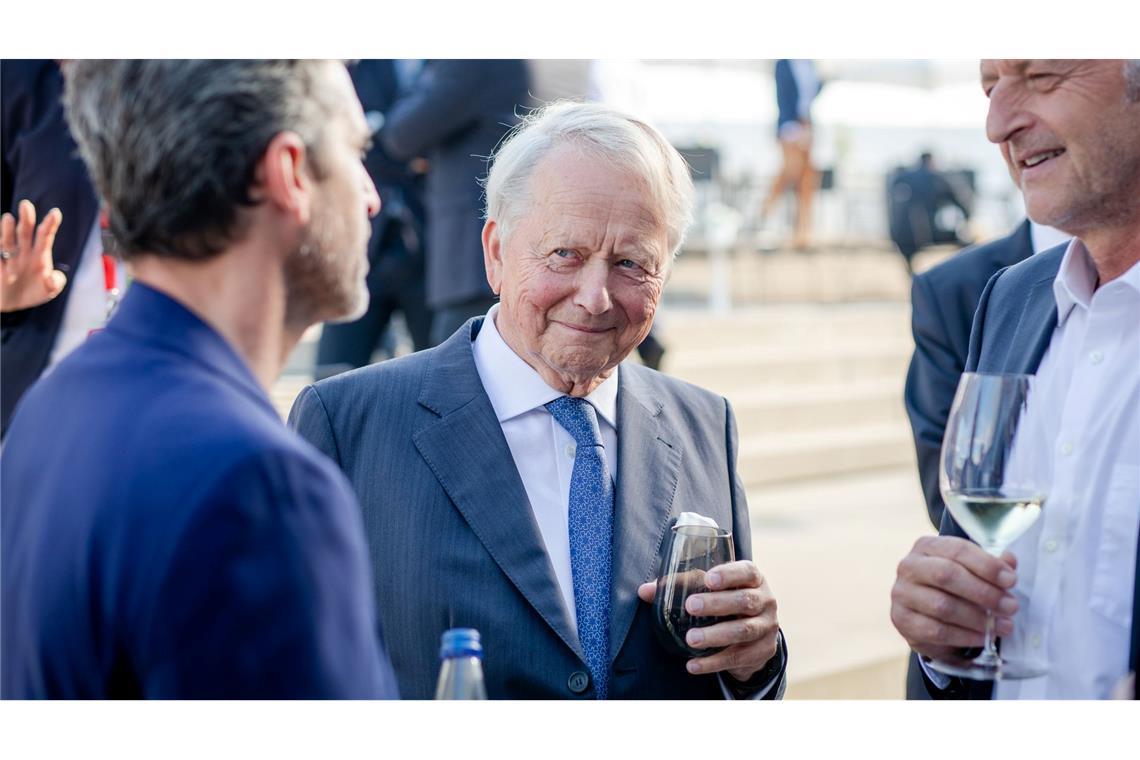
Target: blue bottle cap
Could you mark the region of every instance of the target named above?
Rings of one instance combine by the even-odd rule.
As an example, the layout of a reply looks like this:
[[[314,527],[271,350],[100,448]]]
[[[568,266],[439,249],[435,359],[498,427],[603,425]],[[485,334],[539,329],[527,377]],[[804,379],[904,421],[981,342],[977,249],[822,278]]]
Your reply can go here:
[[[441,659],[472,656],[482,658],[482,649],[479,632],[475,629],[469,628],[455,628],[445,631],[441,638],[441,644],[440,655]]]

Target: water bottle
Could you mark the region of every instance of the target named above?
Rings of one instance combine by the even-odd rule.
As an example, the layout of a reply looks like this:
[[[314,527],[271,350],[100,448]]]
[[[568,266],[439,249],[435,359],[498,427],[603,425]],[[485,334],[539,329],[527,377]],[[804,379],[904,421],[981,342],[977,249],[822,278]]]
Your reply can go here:
[[[482,671],[482,648],[478,631],[470,628],[455,628],[447,631],[442,635],[440,653],[441,667],[435,695],[435,700],[487,700]]]

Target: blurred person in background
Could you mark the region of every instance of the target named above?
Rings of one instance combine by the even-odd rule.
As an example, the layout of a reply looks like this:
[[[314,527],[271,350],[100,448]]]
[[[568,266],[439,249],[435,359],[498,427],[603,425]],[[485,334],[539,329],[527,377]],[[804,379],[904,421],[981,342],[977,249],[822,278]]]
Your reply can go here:
[[[811,206],[819,180],[819,174],[812,164],[811,154],[813,138],[811,106],[822,86],[813,61],[804,59],[778,59],[775,65],[775,77],[778,113],[777,122],[777,137],[781,151],[782,165],[761,207],[761,225],[765,224],[775,205],[787,190],[793,190],[795,201],[795,218],[792,244],[796,249],[805,250],[811,242]]]
[[[632,363],[622,363],[649,331],[669,269],[692,218],[693,186],[683,159],[652,126],[599,105],[560,103],[529,117],[496,154],[487,183],[487,221],[483,229],[486,279],[502,300],[435,348],[325,380],[301,391],[289,423],[342,466],[360,495],[372,553],[378,606],[384,619],[401,621],[386,637],[404,696],[423,698],[432,694],[439,631],[454,625],[475,627],[482,636],[487,693],[493,698],[644,699],[776,699],[784,690],[787,657],[771,587],[752,560],[747,498],[736,470],[737,436],[734,414],[724,398]],[[673,519],[694,508],[731,531],[737,559],[710,572],[710,591],[688,600],[689,610],[718,620],[687,634],[690,646],[727,648],[693,659],[670,654],[656,637],[652,605],[660,554]]]
[[[320,379],[368,364],[397,312],[402,314],[414,351],[430,346],[431,313],[426,305],[425,282],[425,242],[424,175],[414,170],[408,162],[395,160],[389,156],[380,140],[373,138],[364,163],[381,199],[381,211],[372,220],[372,232],[369,242],[369,270],[367,282],[370,295],[368,311],[354,322],[325,324],[317,348],[315,378]],[[417,71],[416,60],[359,60],[348,68],[371,130],[378,131],[383,127],[387,113],[401,93],[410,89]]]
[[[963,243],[954,227],[947,228],[940,224],[939,216],[943,209],[950,207],[958,209],[965,219],[969,219],[970,211],[965,192],[956,187],[954,182],[936,167],[933,155],[929,152],[923,152],[914,168],[897,170],[889,179],[889,227],[892,240],[903,257],[908,273],[914,276],[913,258],[917,252],[931,245],[943,243]]]
[[[65,93],[66,114],[135,280],[112,320],[29,391],[16,411],[0,461],[2,596],[2,696],[6,698],[366,698],[396,696],[393,674],[380,646],[359,511],[350,486],[332,463],[283,426],[266,393],[304,330],[318,321],[358,315],[367,307],[366,243],[379,200],[361,161],[370,135],[344,65],[326,61],[110,61],[71,62]]]
[[[486,176],[488,158],[510,128],[529,99],[527,66],[523,60],[427,60],[408,90],[388,112],[377,138],[391,157],[398,161],[427,160],[426,192],[427,230],[426,294],[428,306],[433,312],[432,345],[440,343],[471,317],[483,315],[495,300],[486,282],[481,245],[483,181]]]
[[[102,250],[96,195],[68,128],[61,99],[64,83],[59,63],[51,60],[0,60],[0,211],[4,212],[0,225],[0,351],[0,436],[6,436],[15,406],[32,383],[88,337],[89,330],[103,325],[107,301],[100,257]]]
[[[892,597],[892,623],[920,657],[926,688],[933,697],[981,699],[1107,698],[1132,689],[1140,652],[1140,582],[1140,497],[1140,203],[1140,60],[983,60],[980,80],[989,102],[987,137],[999,146],[1031,219],[1073,235],[1073,240],[998,271],[985,286],[973,321],[966,372],[1036,374],[1036,389],[1044,434],[1033,439],[1019,433],[1013,444],[1051,473],[1051,487],[1041,517],[998,559],[968,540],[948,511],[943,513],[940,537],[923,537],[900,563]],[[1003,659],[1041,659],[1049,669],[1044,676],[1025,680],[977,681],[948,676],[927,667],[926,658],[959,658],[983,642],[987,610],[994,610]]]

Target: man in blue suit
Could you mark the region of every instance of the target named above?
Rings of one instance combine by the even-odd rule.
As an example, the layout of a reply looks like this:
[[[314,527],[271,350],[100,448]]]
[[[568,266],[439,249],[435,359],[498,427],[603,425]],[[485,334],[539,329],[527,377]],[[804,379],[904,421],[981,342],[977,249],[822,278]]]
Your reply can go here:
[[[777,698],[783,691],[786,656],[771,589],[752,560],[747,500],[735,467],[738,443],[735,419],[725,398],[636,365],[620,363],[647,334],[674,255],[692,217],[692,184],[681,156],[651,126],[596,104],[562,104],[531,117],[495,156],[487,184],[487,220],[482,237],[487,280],[501,300],[484,316],[470,320],[437,348],[331,378],[301,392],[289,422],[343,467],[361,499],[381,616],[402,623],[385,634],[403,695],[422,698],[431,695],[441,631],[452,626],[475,627],[482,635],[487,693],[493,698]],[[687,634],[690,647],[723,650],[691,658],[671,655],[656,638],[650,601],[669,527],[684,511],[699,513],[732,531],[737,560],[709,573],[709,591],[690,598],[687,611],[708,619],[708,624]]]
[[[344,66],[324,61],[82,61],[72,64],[65,93],[68,117],[135,279],[113,320],[32,389],[19,404],[2,456],[2,691],[5,698],[372,698],[396,695],[391,669],[379,645],[360,518],[349,486],[334,466],[283,426],[266,395],[288,353],[311,323],[361,312],[364,306],[368,220],[380,203],[360,161],[369,133]]]
[[[1045,661],[1049,672],[1043,677],[994,683],[947,676],[922,663],[927,687],[935,698],[1099,698],[1134,693],[1140,643],[1137,615],[1140,568],[1140,324],[1140,156],[1140,61],[1065,61],[1005,60],[982,62],[982,85],[990,100],[987,135],[999,145],[1033,219],[1075,235],[1074,241],[997,272],[987,284],[974,317],[967,371],[1034,374],[1043,435],[1018,434],[1018,450],[1052,472],[1052,485],[1042,517],[998,559],[971,543],[949,513],[943,514],[941,537],[920,539],[901,564],[892,596],[892,621],[914,650],[924,658],[951,659],[982,643],[987,610],[993,610],[1003,658]]]

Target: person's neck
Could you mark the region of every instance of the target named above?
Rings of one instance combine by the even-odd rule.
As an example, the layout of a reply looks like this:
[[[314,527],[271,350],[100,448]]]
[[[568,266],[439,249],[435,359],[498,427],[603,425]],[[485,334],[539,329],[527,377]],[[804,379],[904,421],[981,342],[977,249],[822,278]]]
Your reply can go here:
[[[261,386],[268,392],[277,379],[289,354],[299,341],[305,330],[286,325],[286,290],[280,266],[274,266],[270,257],[262,256],[255,251],[238,246],[219,253],[203,263],[149,255],[141,256],[131,262],[130,271],[133,278],[174,298],[218,332],[246,363]]]
[[[1078,236],[1088,251],[1098,274],[1098,288],[1121,276],[1140,261],[1140,222],[1132,224],[1094,230]]]

